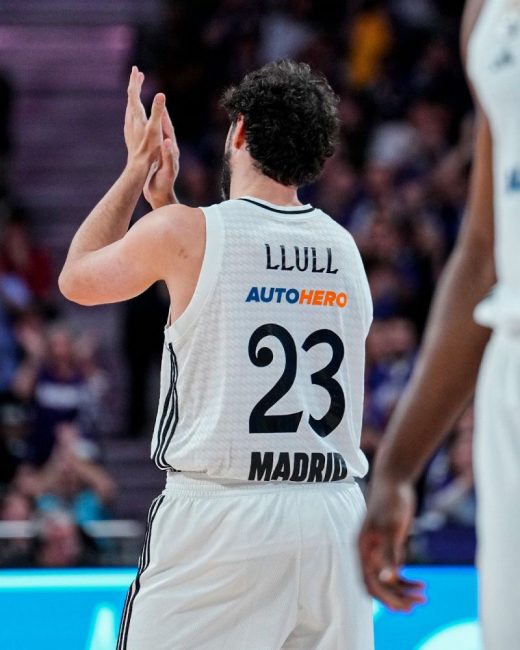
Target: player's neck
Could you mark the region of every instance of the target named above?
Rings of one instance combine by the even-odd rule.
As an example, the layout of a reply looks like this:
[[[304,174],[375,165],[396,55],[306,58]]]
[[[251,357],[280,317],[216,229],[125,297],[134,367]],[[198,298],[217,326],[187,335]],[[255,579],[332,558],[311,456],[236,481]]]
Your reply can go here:
[[[230,198],[235,199],[245,196],[256,198],[281,206],[301,205],[297,193],[297,188],[293,186],[285,186],[264,175],[252,170],[248,173],[241,175],[233,175],[231,185]]]

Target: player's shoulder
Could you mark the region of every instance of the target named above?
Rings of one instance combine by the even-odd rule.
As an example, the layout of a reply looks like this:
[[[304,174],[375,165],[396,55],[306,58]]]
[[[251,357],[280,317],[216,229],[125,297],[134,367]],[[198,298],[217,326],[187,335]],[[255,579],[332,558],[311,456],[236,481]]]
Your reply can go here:
[[[317,214],[322,218],[323,222],[338,239],[347,246],[357,248],[355,241],[352,235],[346,227],[331,216],[325,212],[318,208],[315,208]]]
[[[197,237],[203,232],[204,226],[204,215],[201,208],[195,208],[181,204],[172,204],[157,209],[147,215],[154,228],[159,235],[166,238],[173,237],[177,239],[180,237]]]

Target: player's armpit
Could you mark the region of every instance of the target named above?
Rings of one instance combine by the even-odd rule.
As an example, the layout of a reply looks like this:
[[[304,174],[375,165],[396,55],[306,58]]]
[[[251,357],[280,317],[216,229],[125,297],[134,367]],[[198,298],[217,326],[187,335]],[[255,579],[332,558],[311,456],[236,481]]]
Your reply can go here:
[[[156,281],[168,279],[173,273],[180,252],[186,244],[184,240],[187,234],[186,221],[193,209],[177,205],[162,208],[150,213],[142,218],[120,239],[97,250],[84,253],[80,256],[66,262],[59,278],[59,287],[64,296],[74,302],[88,306],[118,302],[132,298],[140,294]]]

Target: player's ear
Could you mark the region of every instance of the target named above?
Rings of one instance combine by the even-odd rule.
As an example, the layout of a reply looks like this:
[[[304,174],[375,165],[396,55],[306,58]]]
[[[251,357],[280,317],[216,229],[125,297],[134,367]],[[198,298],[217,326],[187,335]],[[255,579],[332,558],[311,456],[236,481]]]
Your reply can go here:
[[[231,135],[231,144],[232,148],[237,149],[243,149],[246,145],[246,136],[244,118],[240,114],[236,120],[235,125],[233,131]]]

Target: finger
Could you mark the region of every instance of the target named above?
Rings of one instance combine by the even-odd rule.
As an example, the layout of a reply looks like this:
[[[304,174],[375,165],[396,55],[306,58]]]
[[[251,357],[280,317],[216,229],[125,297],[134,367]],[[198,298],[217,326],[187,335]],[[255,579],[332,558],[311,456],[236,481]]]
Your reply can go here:
[[[394,572],[394,577],[391,582],[388,577],[384,575],[384,569],[378,572],[376,571],[368,571],[364,572],[365,583],[370,593],[381,601],[390,608],[397,611],[409,611],[414,606],[425,602],[424,589],[424,585],[419,582],[406,580]]]
[[[424,603],[426,599],[424,593],[424,584],[419,582],[406,580],[401,576],[397,576],[395,581],[393,584],[383,583],[383,587],[394,595],[394,597],[398,599],[401,607],[406,607],[410,608],[415,605]]]
[[[173,144],[171,139],[167,138],[163,143],[161,147],[161,167],[165,172],[167,176],[174,176],[174,167]]]
[[[387,586],[397,593],[418,593],[424,590],[424,582],[409,580],[405,578],[397,571],[388,567],[384,567],[377,575],[378,581],[383,585]]]
[[[130,73],[128,86],[127,91],[129,102],[134,92],[135,87],[137,83],[139,72],[137,66],[133,66]]]
[[[158,166],[156,162],[154,162],[150,167],[143,189],[145,196],[145,198],[147,198],[147,194],[155,176],[158,168]]]
[[[155,95],[152,105],[151,112],[148,124],[151,129],[160,129],[162,113],[163,113],[165,106],[165,96],[162,92]]]
[[[138,70],[137,66],[133,66],[130,76],[128,88],[128,107],[137,114],[144,115],[145,117],[145,112],[140,97],[141,92],[144,79],[144,74]]]
[[[425,586],[424,582],[417,580],[410,580],[400,575],[399,580],[400,584],[408,589],[419,590],[423,590]]]
[[[162,125],[163,135],[165,139],[170,138],[173,142],[175,139],[175,134],[173,124],[166,106],[162,114]]]

